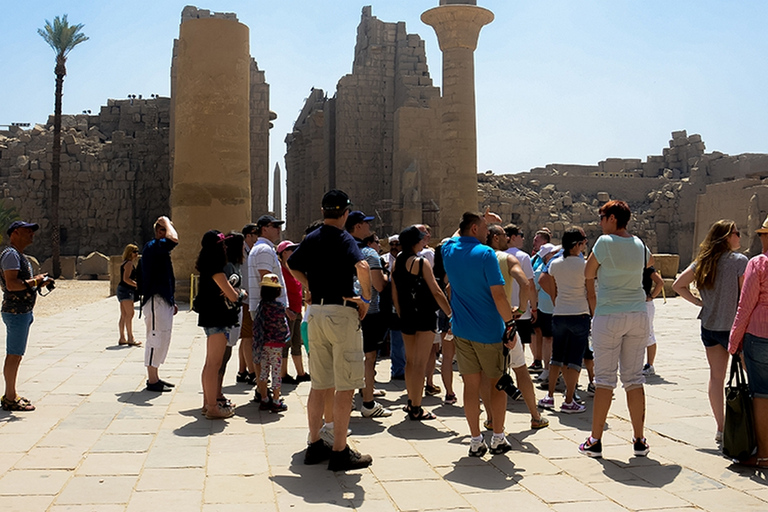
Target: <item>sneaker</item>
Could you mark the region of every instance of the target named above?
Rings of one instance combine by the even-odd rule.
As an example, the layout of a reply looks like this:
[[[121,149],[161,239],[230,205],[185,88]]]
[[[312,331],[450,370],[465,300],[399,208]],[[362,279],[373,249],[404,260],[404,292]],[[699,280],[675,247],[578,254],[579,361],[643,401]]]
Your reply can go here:
[[[537,378],[536,380],[539,382],[548,382],[549,373],[549,369],[544,369],[541,373]]]
[[[584,443],[580,444],[578,448],[579,452],[590,457],[597,458],[602,457],[602,449],[601,440],[596,440],[593,442],[591,442],[591,436],[586,439]]]
[[[333,448],[334,440],[334,434],[333,429],[328,429],[325,424],[321,428],[320,433],[320,437],[329,449]],[[351,429],[347,429],[347,436],[350,436],[352,433]]]
[[[723,442],[723,432],[721,431],[716,431],[715,440],[716,443],[718,444],[722,444]]]
[[[282,383],[285,384],[297,384],[297,379],[292,376],[288,374],[287,374],[281,378]]]
[[[165,386],[170,388],[174,388],[175,386],[176,385],[162,380],[158,380],[158,382],[162,383]]]
[[[451,405],[457,403],[457,397],[455,393],[450,393],[452,394],[446,394],[445,398],[444,403],[447,404]]]
[[[242,372],[238,372],[236,378],[236,382],[241,383],[246,383],[248,380],[248,374],[247,370]]]
[[[650,448],[646,441],[646,438],[639,438],[637,439],[633,438],[634,455],[639,457],[646,456],[650,452]]]
[[[538,407],[540,407],[544,409],[548,409],[553,410],[555,406],[554,405],[554,398],[550,396],[545,396],[545,397],[539,400],[538,403]]]
[[[495,455],[498,454],[502,454],[512,449],[511,445],[505,437],[498,438],[494,435],[491,440],[490,453]]]
[[[276,402],[271,401],[269,410],[274,413],[283,412],[287,411],[289,407],[285,404],[283,400],[278,400],[280,401]]]
[[[543,371],[543,365],[541,360],[534,360],[532,364],[528,367],[528,371],[531,373],[539,373]]]
[[[325,441],[322,438],[314,443],[309,443],[305,453],[304,464],[309,465],[317,464],[327,460],[331,457],[332,449],[326,445]]]
[[[269,400],[264,400],[264,398],[261,402],[260,401],[259,410],[264,411],[270,411],[272,410],[273,402],[271,398],[267,399]]]
[[[470,457],[481,457],[487,452],[488,448],[482,440],[478,441],[471,440],[470,444],[469,453],[468,451]]]
[[[425,388],[425,394],[428,396],[434,396],[439,394],[443,391],[442,390],[439,386],[435,385],[426,385]]]
[[[586,409],[586,407],[574,401],[570,404],[566,403],[562,403],[560,407],[560,412],[569,414],[580,413],[584,412]]]
[[[573,400],[574,402],[579,404],[584,405],[585,401],[576,391],[574,391]],[[564,399],[565,398],[565,394],[563,394]]]
[[[649,364],[645,364],[642,370],[642,374],[645,376],[651,376],[655,375],[655,371],[654,366]]]
[[[258,390],[255,391],[253,402],[260,403],[262,402],[262,397]]]
[[[388,417],[392,415],[392,411],[385,408],[378,402],[374,402],[374,407],[368,408],[363,405],[361,408],[361,412],[362,416],[366,418],[381,417]]]
[[[157,382],[153,383],[146,382],[146,390],[154,392],[168,392],[172,390],[171,388],[166,386],[162,381],[158,380]]]
[[[369,455],[364,455],[351,448],[347,445],[341,452],[332,451],[328,465],[328,469],[332,471],[345,471],[365,468],[372,464],[372,457]]]
[[[297,375],[295,379],[297,383],[306,382],[310,382],[311,380],[310,374],[306,373],[305,373],[301,375]]]
[[[596,390],[595,386],[593,382],[590,382],[587,387],[587,394],[591,395],[589,396],[594,396],[595,394],[595,390]]]

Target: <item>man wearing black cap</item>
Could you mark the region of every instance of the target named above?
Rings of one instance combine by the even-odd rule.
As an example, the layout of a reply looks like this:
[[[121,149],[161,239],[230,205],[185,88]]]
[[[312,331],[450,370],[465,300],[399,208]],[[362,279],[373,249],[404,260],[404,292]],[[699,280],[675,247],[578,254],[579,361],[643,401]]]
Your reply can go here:
[[[276,244],[281,238],[281,227],[284,222],[270,215],[262,215],[256,222],[256,233],[258,237],[249,254],[247,262],[248,268],[248,294],[250,315],[254,318],[261,298],[261,282],[264,275],[269,274],[275,274],[279,277],[281,288],[281,293],[277,300],[288,306],[288,302],[280,264],[276,251]]]
[[[339,190],[330,190],[322,199],[323,225],[306,236],[287,262],[293,274],[310,292],[312,307],[307,319],[310,359],[311,389],[307,404],[309,431],[309,443],[304,460],[305,464],[317,464],[330,458],[328,469],[336,471],[364,468],[371,464],[372,457],[361,454],[347,445],[347,432],[350,416],[350,406],[355,390],[364,387],[363,343],[359,321],[365,317],[371,300],[371,283],[369,266],[353,237],[344,230],[351,204],[347,194]],[[325,398],[333,393],[334,436],[332,451],[328,450],[320,436],[322,426]],[[360,283],[360,296],[356,295],[354,288],[355,274]]]
[[[375,220],[374,216],[367,216],[361,211],[352,211],[348,216],[344,228],[353,236],[369,266],[372,284],[371,291],[371,301],[367,314],[362,321],[363,341],[363,347],[365,355],[365,385],[362,391],[362,400],[361,415],[368,418],[392,416],[392,412],[374,400],[374,383],[376,356],[383,342],[388,328],[387,323],[388,318],[379,311],[379,293],[384,290],[387,281],[382,269],[381,260],[378,252],[367,246],[364,240],[371,236],[370,221]],[[383,396],[384,390],[379,390],[376,395]]]
[[[39,224],[14,221],[7,230],[10,242],[9,246],[0,254],[0,284],[3,290],[2,317],[7,329],[6,342],[6,356],[4,366],[5,392],[1,400],[3,410],[12,411],[31,411],[35,408],[28,399],[18,396],[16,392],[16,384],[18,369],[26,348],[29,330],[33,320],[33,310],[36,299],[36,291],[55,282],[45,274],[32,275],[32,266],[23,252],[33,241],[35,231],[39,229]]]

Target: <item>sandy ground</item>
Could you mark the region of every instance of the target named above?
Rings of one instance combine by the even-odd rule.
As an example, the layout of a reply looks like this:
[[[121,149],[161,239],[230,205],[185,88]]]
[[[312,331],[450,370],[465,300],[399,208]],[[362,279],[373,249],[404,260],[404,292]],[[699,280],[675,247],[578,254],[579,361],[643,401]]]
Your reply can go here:
[[[35,317],[44,317],[53,315],[63,311],[85,305],[102,300],[109,297],[109,281],[98,281],[58,280],[55,285],[55,288],[50,295],[43,297],[38,297],[34,311]],[[115,311],[118,311],[118,305],[115,298]]]

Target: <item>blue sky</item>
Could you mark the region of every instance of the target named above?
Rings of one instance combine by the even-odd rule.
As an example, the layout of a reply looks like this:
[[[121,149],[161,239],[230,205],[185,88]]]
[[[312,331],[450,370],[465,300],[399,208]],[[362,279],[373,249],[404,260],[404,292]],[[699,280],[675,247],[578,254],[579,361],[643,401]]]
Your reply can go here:
[[[667,1],[481,0],[478,4],[495,12],[496,20],[482,30],[476,57],[478,137],[478,168],[505,174],[551,163],[593,164],[607,157],[643,158],[666,147],[672,130],[685,129],[702,135],[708,150],[729,153],[768,152],[766,76],[768,1]],[[177,36],[183,2],[168,1],[44,0],[24,2],[7,1],[0,22],[0,122],[44,122],[53,109],[54,53],[36,33],[46,20],[67,13],[71,23],[82,23],[90,40],[77,47],[69,56],[64,87],[64,113],[96,110],[110,98],[123,98],[130,94],[169,94],[169,72],[173,38]],[[372,5],[373,14],[385,22],[405,21],[407,31],[425,38],[430,72],[436,85],[441,85],[441,57],[433,31],[419,20],[420,13],[438,4],[438,0],[387,0],[377,2],[300,0],[252,1],[210,1],[197,7],[237,13],[239,20],[250,27],[251,51],[271,86],[271,109],[279,115],[271,134],[271,167],[284,161],[284,141],[312,86],[333,92],[339,78],[351,70],[357,27],[363,5]]]

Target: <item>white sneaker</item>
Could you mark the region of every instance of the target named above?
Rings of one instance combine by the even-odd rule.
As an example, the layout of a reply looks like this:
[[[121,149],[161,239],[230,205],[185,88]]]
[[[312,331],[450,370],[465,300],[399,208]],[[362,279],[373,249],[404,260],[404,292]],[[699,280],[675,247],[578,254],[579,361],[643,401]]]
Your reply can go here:
[[[320,434],[320,439],[330,448],[332,448],[334,443],[334,434],[333,429],[328,429],[325,424],[321,427]],[[348,437],[352,433],[351,429],[347,429],[347,433]]]
[[[548,382],[549,375],[549,371],[550,370],[546,369],[541,372],[536,380],[540,382]]]
[[[489,450],[491,454],[502,454],[512,449],[511,444],[507,440],[505,436],[500,438],[493,435],[491,441],[490,449]]]
[[[362,416],[367,418],[380,417],[388,417],[392,415],[392,411],[385,409],[379,402],[374,402],[373,408],[368,408],[363,405],[361,408],[361,412]]]
[[[655,375],[655,370],[653,365],[645,364],[643,368],[642,373],[644,376],[651,376]]]

